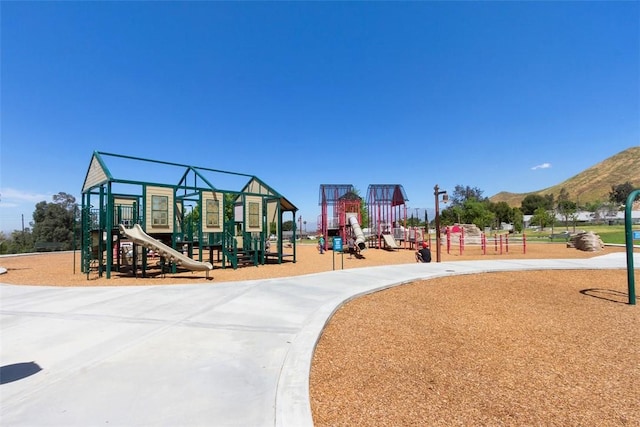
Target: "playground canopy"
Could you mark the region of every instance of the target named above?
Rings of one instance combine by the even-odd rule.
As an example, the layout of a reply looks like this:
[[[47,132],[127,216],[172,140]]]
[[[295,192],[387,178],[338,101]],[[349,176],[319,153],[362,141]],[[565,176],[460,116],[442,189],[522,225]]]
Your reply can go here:
[[[409,200],[402,185],[398,184],[372,184],[368,186],[367,199],[367,205],[389,205],[392,207],[404,205]]]
[[[82,193],[86,194],[106,185],[110,185],[113,192],[126,192],[126,188],[131,186],[142,185],[173,186],[185,193],[191,190],[205,190],[239,194],[255,190],[259,187],[260,194],[267,194],[280,199],[284,211],[295,212],[299,209],[282,195],[254,175],[247,174],[202,167],[103,152],[94,151],[83,185]],[[150,167],[140,167],[148,163]]]

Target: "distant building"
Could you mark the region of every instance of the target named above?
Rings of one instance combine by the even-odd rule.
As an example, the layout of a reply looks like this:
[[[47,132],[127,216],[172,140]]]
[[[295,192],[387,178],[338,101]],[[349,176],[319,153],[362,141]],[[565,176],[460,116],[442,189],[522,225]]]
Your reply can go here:
[[[568,219],[570,224],[607,224],[611,225],[620,224],[624,224],[625,216],[625,211],[618,211],[610,215],[605,213],[598,215],[598,213],[586,211],[578,211]],[[534,215],[523,215],[523,224],[524,228],[529,228],[537,226],[531,223],[531,219]],[[632,224],[640,224],[640,210],[631,211],[632,217]],[[564,222],[566,217],[556,212],[555,217],[557,222]]]

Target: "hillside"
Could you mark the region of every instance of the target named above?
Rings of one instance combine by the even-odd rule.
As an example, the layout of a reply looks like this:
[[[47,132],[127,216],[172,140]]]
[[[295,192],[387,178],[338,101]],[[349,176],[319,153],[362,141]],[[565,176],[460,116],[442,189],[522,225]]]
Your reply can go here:
[[[542,195],[549,194],[558,195],[563,187],[568,191],[571,200],[578,201],[582,204],[586,202],[607,201],[612,187],[629,181],[636,187],[640,186],[640,145],[623,151],[554,186],[529,193],[519,193],[501,192],[489,198],[494,203],[503,201],[514,207],[519,207],[522,201],[527,195],[534,194]]]

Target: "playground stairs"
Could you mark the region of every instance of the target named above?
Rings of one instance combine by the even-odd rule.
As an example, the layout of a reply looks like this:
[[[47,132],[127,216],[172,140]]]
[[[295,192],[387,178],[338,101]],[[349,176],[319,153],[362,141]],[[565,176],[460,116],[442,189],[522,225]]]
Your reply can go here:
[[[243,266],[252,265],[257,266],[258,262],[257,251],[253,250],[248,250],[228,248],[227,253],[227,259],[231,265],[233,269]]]
[[[241,236],[235,236],[230,232],[226,232],[224,237],[223,264],[223,269],[229,264],[233,269],[237,269],[238,267],[251,265],[256,266],[264,262],[264,248],[258,243],[265,237],[256,238],[252,238],[250,233],[245,233]]]

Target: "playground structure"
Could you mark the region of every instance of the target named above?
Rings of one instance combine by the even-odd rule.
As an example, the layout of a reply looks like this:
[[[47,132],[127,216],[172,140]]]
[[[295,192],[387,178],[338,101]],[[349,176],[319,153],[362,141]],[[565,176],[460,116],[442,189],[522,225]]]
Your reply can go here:
[[[398,184],[380,185],[370,185],[367,192],[366,217],[367,227],[362,229],[361,199],[351,184],[322,184],[320,188],[319,204],[323,210],[318,222],[318,230],[325,238],[325,250],[330,242],[330,238],[338,236],[345,240],[354,233],[357,238],[356,242],[360,248],[366,243],[367,247],[391,250],[408,249],[417,249],[423,240],[432,244],[430,235],[423,227],[407,226],[407,196],[402,186]],[[440,247],[446,249],[447,255],[457,251],[462,255],[464,251],[478,247],[483,255],[491,254],[498,255],[506,254],[515,248],[526,253],[527,239],[523,234],[522,239],[514,239],[507,233],[484,233],[473,224],[455,224],[441,229],[445,237],[440,242]]]
[[[405,202],[408,200],[402,186],[397,184],[389,185],[369,185],[366,208],[368,215],[367,226],[364,230],[360,227],[363,221],[362,214],[362,199],[356,192],[353,186],[349,184],[324,184],[320,186],[319,201],[321,208],[321,214],[318,223],[318,231],[327,238],[325,245],[329,243],[330,237],[341,237],[343,241],[353,235],[360,251],[367,247],[374,248],[382,248],[394,250],[402,248],[417,248],[417,244],[425,239],[424,229],[420,227],[407,227],[406,222],[407,207]]]
[[[367,207],[369,215],[369,228],[373,237],[369,240],[370,247],[393,249],[406,248],[410,249],[417,248],[419,243],[425,240],[424,228],[412,226],[407,228],[407,196],[401,184],[377,184],[369,185],[367,193]]]
[[[285,253],[282,235],[283,216],[290,212],[294,225],[297,208],[284,197],[255,176],[206,168],[95,151],[92,156],[82,189],[82,271],[89,277],[91,270],[110,278],[113,271],[131,270],[135,276],[140,268],[143,278],[152,267],[150,261],[157,255],[162,272],[168,270],[175,272],[179,267],[188,270],[209,272],[217,264],[222,268],[264,264],[268,261],[282,262],[288,257],[296,261],[295,228],[290,252]],[[278,237],[276,244],[266,245],[267,238],[272,233]],[[166,183],[166,177],[176,176],[176,182]],[[232,187],[240,190],[221,189]]]
[[[491,253],[500,255],[509,253],[510,245],[510,241],[512,241],[511,248],[516,247],[521,245],[523,253],[526,253],[526,236],[523,234],[522,238],[515,241],[509,237],[509,233],[498,233],[488,234],[481,231],[478,227],[473,224],[456,224],[444,228],[445,239],[440,244],[446,247],[447,254],[451,254],[456,248],[460,255],[471,248],[475,247],[479,248],[482,254],[486,255]]]
[[[431,242],[431,236],[424,227],[407,226],[407,197],[403,187],[398,184],[370,185],[367,192],[366,209],[364,214],[367,227],[362,229],[361,199],[352,185],[346,184],[322,184],[320,188],[319,204],[323,210],[318,222],[318,232],[325,236],[325,250],[329,246],[332,237],[341,237],[345,242],[351,234],[357,238],[356,243],[361,250],[365,247],[391,250],[408,249],[416,250],[423,241],[429,242],[431,248],[438,243]],[[508,233],[484,232],[473,224],[456,224],[441,228],[444,238],[440,240],[440,248],[446,249],[447,255],[457,251],[461,255],[467,250],[471,250],[475,247],[479,248],[483,255],[499,255],[508,254],[510,250],[516,249],[526,253],[527,246],[526,237],[514,239]],[[425,211],[425,224],[427,219]]]
[[[321,207],[321,214],[318,224],[319,232],[326,237],[325,242],[325,249],[327,249],[330,237],[340,237],[345,243],[351,235],[354,237],[356,246],[361,251],[366,249],[366,237],[360,225],[362,220],[361,215],[361,199],[356,192],[354,186],[347,184],[324,184],[320,186],[319,197],[319,204]]]

